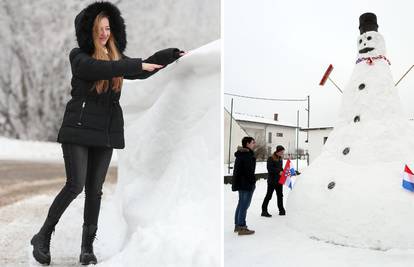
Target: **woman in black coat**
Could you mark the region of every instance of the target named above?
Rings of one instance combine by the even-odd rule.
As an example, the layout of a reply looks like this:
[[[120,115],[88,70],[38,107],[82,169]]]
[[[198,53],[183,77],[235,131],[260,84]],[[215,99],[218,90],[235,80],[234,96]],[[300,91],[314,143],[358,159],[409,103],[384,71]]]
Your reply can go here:
[[[72,74],[72,87],[71,94],[72,98],[67,103],[61,127],[58,134],[57,140],[62,147],[67,179],[65,185],[56,197],[51,205],[46,219],[40,230],[31,240],[34,259],[43,264],[50,264],[50,243],[51,235],[62,214],[69,205],[82,191],[85,186],[85,196],[84,217],[80,261],[84,265],[98,263],[92,245],[96,235],[102,192],[102,188],[111,158],[113,149],[124,149],[124,124],[121,106],[119,102],[123,79],[144,79],[149,77],[165,66],[173,62],[185,53],[175,48],[171,48],[159,51],[144,61],[139,58],[129,58],[123,54],[127,44],[125,24],[118,8],[109,2],[96,2],[91,4],[79,13],[75,19],[75,27],[77,40],[79,47],[72,49],[69,56]]]
[[[285,215],[285,210],[283,204],[283,185],[279,183],[280,176],[283,172],[283,159],[284,147],[279,144],[276,149],[272,156],[268,158],[267,163],[268,176],[267,183],[267,192],[262,205],[262,211],[261,216],[267,217],[271,217],[271,214],[268,213],[268,204],[272,197],[274,191],[276,191],[277,199],[277,203],[279,211],[279,215]]]

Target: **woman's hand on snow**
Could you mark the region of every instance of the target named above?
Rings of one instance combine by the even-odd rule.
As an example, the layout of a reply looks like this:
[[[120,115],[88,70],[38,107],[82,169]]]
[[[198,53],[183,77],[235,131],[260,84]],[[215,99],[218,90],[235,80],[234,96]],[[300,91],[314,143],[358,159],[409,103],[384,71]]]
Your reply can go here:
[[[157,64],[146,63],[142,63],[142,69],[147,71],[151,72],[157,69],[163,68],[164,66]]]

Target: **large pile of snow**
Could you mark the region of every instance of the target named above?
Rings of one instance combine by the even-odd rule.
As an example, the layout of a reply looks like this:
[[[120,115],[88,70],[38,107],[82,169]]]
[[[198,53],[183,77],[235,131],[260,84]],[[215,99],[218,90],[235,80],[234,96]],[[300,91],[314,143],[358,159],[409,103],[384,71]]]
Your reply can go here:
[[[119,162],[118,185],[113,199],[103,211],[100,223],[100,248],[113,256],[101,266],[218,266],[221,253],[220,230],[220,154],[220,42],[216,41],[191,52],[176,63],[146,80],[126,83],[121,98],[125,122],[126,149],[119,151]]]
[[[296,229],[314,238],[341,245],[386,250],[393,248],[414,248],[414,227],[410,226],[414,219],[414,194],[402,189],[402,174],[405,164],[414,167],[414,142],[413,137],[414,131],[402,111],[398,91],[395,87],[388,63],[385,59],[375,59],[371,65],[366,61],[357,63],[347,86],[344,92],[338,120],[321,154],[306,170],[299,178],[288,202],[289,224]],[[376,32],[366,32],[357,38],[363,40],[358,49],[365,44],[375,49],[365,54],[359,54],[358,58],[385,56],[385,45],[382,36]],[[336,186],[329,190],[328,186],[332,181]],[[346,154],[345,148],[349,148],[349,153]]]

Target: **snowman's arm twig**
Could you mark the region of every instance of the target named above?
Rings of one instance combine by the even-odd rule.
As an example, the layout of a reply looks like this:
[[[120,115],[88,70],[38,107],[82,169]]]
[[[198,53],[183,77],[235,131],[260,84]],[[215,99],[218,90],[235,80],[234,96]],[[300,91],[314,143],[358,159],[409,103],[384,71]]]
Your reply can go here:
[[[402,79],[409,73],[414,66],[413,64],[405,73],[397,82],[395,85],[395,87],[399,84]]]
[[[328,80],[332,82],[335,87],[342,93],[343,93],[343,92],[337,84],[329,77],[328,76]]]

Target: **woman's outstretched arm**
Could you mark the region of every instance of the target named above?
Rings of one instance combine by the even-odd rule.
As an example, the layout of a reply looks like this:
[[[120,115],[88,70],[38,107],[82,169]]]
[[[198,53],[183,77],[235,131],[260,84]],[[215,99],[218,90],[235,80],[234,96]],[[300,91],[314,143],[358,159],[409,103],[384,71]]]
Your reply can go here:
[[[76,48],[71,51],[70,56],[69,56],[73,75],[85,80],[95,81],[100,80],[108,80],[114,77],[125,76],[131,76],[143,74],[147,71],[144,71],[142,65],[142,59],[138,58],[125,58],[115,61],[98,60],[83,52],[78,48]]]
[[[147,63],[156,64],[164,66],[164,67],[172,63],[179,58],[184,55],[186,53],[182,51],[177,48],[167,48],[169,49],[164,49],[157,52],[148,58],[142,61],[144,64]],[[149,77],[158,72],[159,69],[155,69],[155,70],[151,72],[143,70],[144,71],[140,73],[135,75],[124,75],[125,80],[126,79],[145,79]],[[124,55],[123,56],[124,59],[128,59],[130,58]]]

